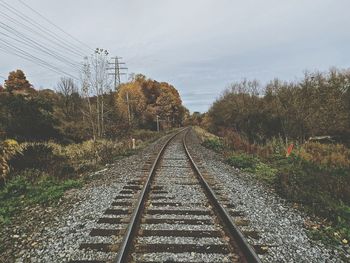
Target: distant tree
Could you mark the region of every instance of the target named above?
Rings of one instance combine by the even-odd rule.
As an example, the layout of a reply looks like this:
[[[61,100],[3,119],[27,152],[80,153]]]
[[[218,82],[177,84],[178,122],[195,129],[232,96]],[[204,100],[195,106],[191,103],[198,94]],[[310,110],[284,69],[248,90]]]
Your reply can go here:
[[[258,142],[262,143],[273,137],[282,137],[287,141],[291,139],[303,142],[311,136],[324,135],[330,135],[350,144],[350,99],[349,95],[350,81],[350,72],[333,69],[326,73],[315,72],[311,73],[305,73],[304,78],[297,82],[283,82],[277,79],[270,82],[266,87],[264,95],[259,95],[259,86],[254,82],[244,81],[232,84],[231,88],[227,89],[219,99],[214,102],[208,113],[207,124],[212,131],[217,132],[221,129],[231,129],[242,134],[252,142]]]
[[[58,93],[62,95],[63,101],[64,104],[62,105],[63,111],[66,115],[67,117],[72,115],[76,109],[77,100],[80,98],[78,88],[74,82],[73,78],[62,77],[57,85],[56,91],[57,89]]]
[[[116,104],[118,108],[118,111],[123,121],[129,125],[133,126],[137,126],[142,122],[143,114],[146,109],[146,99],[144,94],[142,91],[141,87],[138,82],[133,81],[126,84],[122,84],[119,89],[119,92],[117,93]]]
[[[18,69],[18,70],[10,72],[7,80],[5,80],[5,87],[7,91],[11,93],[15,91],[31,90],[32,88],[32,86],[26,78],[26,77],[23,71]]]
[[[117,107],[122,117],[122,121],[128,122],[129,116],[130,115],[131,122],[134,126],[142,128],[155,128],[156,118],[157,114],[160,118],[163,126],[175,127],[182,123],[187,110],[182,106],[182,102],[178,91],[170,84],[163,82],[158,82],[152,79],[148,79],[143,75],[139,74],[134,76],[129,83],[121,85],[116,98]]]
[[[204,114],[202,114],[199,112],[194,112],[189,116],[188,117],[186,121],[186,124],[189,125],[200,126],[202,125],[202,121],[204,116]]]

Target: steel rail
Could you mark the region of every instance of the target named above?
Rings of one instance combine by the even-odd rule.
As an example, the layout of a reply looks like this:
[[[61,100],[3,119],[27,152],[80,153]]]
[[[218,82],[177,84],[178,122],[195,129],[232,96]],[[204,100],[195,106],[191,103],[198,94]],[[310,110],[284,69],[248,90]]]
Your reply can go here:
[[[241,251],[246,258],[249,263],[261,263],[260,259],[254,250],[249,244],[247,240],[236,225],[229,214],[225,207],[220,204],[216,195],[204,178],[198,167],[195,163],[192,157],[189,152],[188,148],[186,144],[186,140],[189,129],[188,129],[185,134],[183,138],[183,145],[185,149],[186,154],[190,160],[192,166],[198,176],[199,179],[208,196],[210,201],[211,201],[222,220],[228,230]]]
[[[112,263],[123,263],[127,262],[127,258],[129,254],[129,250],[130,250],[137,226],[140,221],[144,205],[144,201],[146,200],[147,194],[149,191],[150,185],[155,173],[157,165],[159,164],[160,159],[169,143],[178,135],[186,129],[185,128],[171,136],[166,142],[161,149],[158,154],[154,162],[148,175],[147,180],[137,201],[137,203],[133,213],[129,224],[121,244],[116,258]]]

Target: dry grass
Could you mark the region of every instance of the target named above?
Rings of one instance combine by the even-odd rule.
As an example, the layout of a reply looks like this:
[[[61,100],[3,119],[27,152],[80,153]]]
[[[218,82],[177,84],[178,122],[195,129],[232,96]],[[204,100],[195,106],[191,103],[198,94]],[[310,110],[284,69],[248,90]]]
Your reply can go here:
[[[339,167],[350,168],[350,150],[343,145],[337,144],[323,144],[315,142],[310,142],[303,145],[297,153],[298,156],[303,159],[310,162],[321,165],[334,168]]]
[[[211,133],[210,133],[204,129],[198,126],[194,126],[193,128],[196,133],[200,139],[201,141],[202,142],[208,140],[218,140],[221,138],[217,136]]]

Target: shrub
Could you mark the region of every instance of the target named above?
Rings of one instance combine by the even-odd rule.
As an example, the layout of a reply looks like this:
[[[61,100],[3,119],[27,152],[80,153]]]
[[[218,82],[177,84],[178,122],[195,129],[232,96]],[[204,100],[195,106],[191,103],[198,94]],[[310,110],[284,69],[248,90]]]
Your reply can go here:
[[[10,167],[8,163],[8,162],[14,155],[23,153],[22,152],[22,147],[14,140],[9,139],[0,143],[0,184],[1,186],[2,182],[6,182],[7,177],[10,172]]]
[[[79,144],[72,144],[64,147],[63,151],[65,155],[70,161],[70,163],[77,171],[82,172],[89,170],[99,164],[104,164],[112,162],[118,156],[127,154],[129,150],[129,147],[126,142],[118,142],[107,140],[100,140],[94,141],[90,140]]]
[[[137,140],[148,141],[148,140],[152,140],[156,138],[160,137],[160,133],[159,133],[155,131],[140,129],[136,130],[133,130],[131,136]]]
[[[263,157],[270,158],[271,156],[272,155],[279,156],[284,158],[286,155],[286,149],[288,146],[281,137],[274,137],[267,141],[265,145],[260,148],[264,148],[269,153]],[[260,153],[259,156],[261,156]]]
[[[237,132],[232,129],[222,128],[219,133],[219,135],[223,137],[223,144],[230,149],[237,152],[243,152],[249,154],[260,156],[260,157],[265,158],[269,157],[270,155],[274,153],[274,148],[272,144],[272,143],[276,143],[273,141],[269,144],[264,145],[264,146],[254,143],[250,143],[248,139],[244,136]]]
[[[219,152],[224,149],[224,146],[221,140],[217,138],[212,138],[208,139],[205,139],[202,144],[204,146],[217,152]]]
[[[291,200],[304,203],[309,205],[315,213],[328,217],[335,221],[337,220],[336,216],[339,215],[337,208],[342,201],[345,205],[350,205],[350,191],[349,187],[350,183],[350,169],[326,167],[305,160],[297,156],[294,156],[288,160],[288,164],[280,168],[280,173],[279,178],[280,184],[280,190],[282,194]]]
[[[259,162],[259,159],[250,155],[249,155],[242,153],[240,154],[234,154],[227,158],[227,163],[230,164],[230,165],[240,169],[249,169],[249,171],[254,171],[256,167],[256,166]]]
[[[74,173],[74,169],[70,165],[67,158],[63,155],[58,154],[55,150],[52,144],[44,143],[23,143],[22,146],[22,150],[21,154],[16,154],[9,162],[13,168],[15,172],[19,172],[28,169],[34,169],[42,171],[60,178],[66,178],[70,176]]]
[[[336,168],[337,167],[350,167],[350,149],[349,149],[343,145],[337,144],[323,144],[315,142],[310,142],[303,145],[298,153],[297,153],[299,157],[307,161],[324,166]]]
[[[113,162],[116,158],[117,156],[124,155],[129,151],[129,143],[125,141],[123,142],[119,142],[107,140],[101,140],[96,142],[96,151],[98,159],[98,162],[104,164]]]
[[[271,184],[275,183],[277,179],[277,176],[278,170],[264,163],[260,162],[256,164],[255,168],[252,172],[259,176],[259,178],[268,183]]]

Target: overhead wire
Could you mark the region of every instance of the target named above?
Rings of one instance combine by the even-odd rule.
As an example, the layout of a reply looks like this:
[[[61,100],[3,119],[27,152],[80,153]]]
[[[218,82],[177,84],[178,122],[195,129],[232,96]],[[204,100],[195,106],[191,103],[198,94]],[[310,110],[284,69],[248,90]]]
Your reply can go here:
[[[2,16],[9,20],[11,22],[16,25],[18,25],[24,28],[28,31],[45,39],[45,35],[39,32],[34,30],[26,25],[16,20],[0,10],[0,17]],[[66,58],[67,60],[67,57],[61,54],[60,55],[58,51],[53,51],[53,52],[58,54],[61,56]],[[52,44],[49,44],[50,48],[56,49],[52,45]],[[24,35],[24,33],[22,33],[17,30],[16,31],[22,35]],[[52,43],[55,45],[57,46],[57,43]],[[47,42],[46,45],[47,46],[48,46]],[[64,46],[61,47],[64,48]]]
[[[19,2],[38,15],[50,24],[68,36],[73,39],[77,42],[89,49],[89,51],[93,51],[93,49],[89,46],[72,35],[57,25],[55,24],[46,17],[28,5],[21,0],[18,0],[18,2]]]
[[[0,23],[0,28],[2,28],[8,31],[12,29],[14,33],[15,32],[16,37],[14,37],[10,35],[3,32],[0,32],[0,34],[5,36],[18,42],[30,47],[35,50],[38,51],[38,50],[54,58],[75,68],[79,66],[79,64],[72,62],[68,59],[58,54],[53,50],[52,50],[29,38],[17,31],[13,28],[6,25],[1,22]]]
[[[82,53],[82,48],[63,38],[59,38],[57,33],[52,31],[9,4],[2,0],[0,0],[0,6],[1,6],[21,19],[21,21],[0,10],[0,16],[4,17],[13,24],[19,26],[32,33],[44,40],[45,44],[38,43],[38,40],[20,31],[15,28],[0,21],[0,28],[6,31],[7,33],[0,31],[0,35],[7,37],[0,40],[2,43],[0,50],[7,52],[32,62],[40,66],[50,70],[56,73],[63,74],[71,77],[76,80],[79,80],[70,73],[50,63],[39,57],[32,54],[20,47],[21,46],[28,47],[38,55],[42,53],[49,56],[54,59],[59,61],[81,73],[81,67],[82,63],[75,62],[61,53],[61,48],[65,52],[69,51],[70,53],[81,57],[85,57],[85,53]],[[47,18],[22,1],[17,0],[23,5],[39,16],[51,25],[80,44],[90,51],[92,50],[90,47],[56,25]],[[19,46],[14,45],[5,39],[15,41]],[[53,47],[54,44],[57,48]]]
[[[31,25],[42,32],[46,34],[53,39],[55,39],[55,41],[51,40],[52,42],[56,42],[56,44],[64,48],[68,51],[76,55],[83,57],[85,56],[78,47],[74,46],[68,41],[64,41],[60,38],[53,32],[52,31],[28,16],[19,10],[10,5],[4,1],[0,0],[0,6],[1,6],[17,16],[18,17]]]
[[[9,52],[15,55],[25,59],[49,69],[54,71],[57,73],[66,75],[77,80],[77,78],[69,73],[65,72],[65,71],[60,69],[37,57],[31,54],[20,48],[14,46],[10,43],[0,38],[0,42],[2,42],[2,46],[0,46],[0,49],[6,52]],[[8,48],[9,49],[5,49],[4,46]]]

